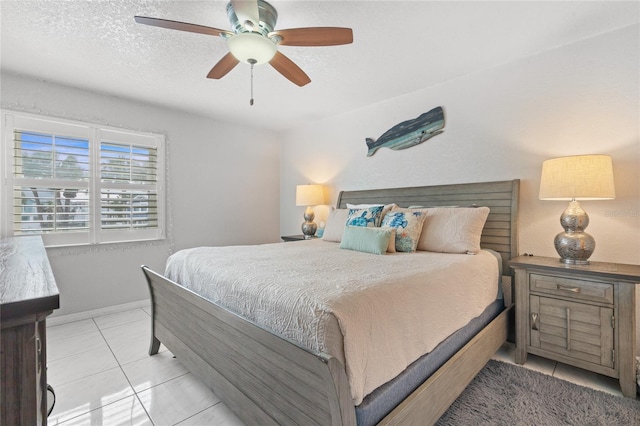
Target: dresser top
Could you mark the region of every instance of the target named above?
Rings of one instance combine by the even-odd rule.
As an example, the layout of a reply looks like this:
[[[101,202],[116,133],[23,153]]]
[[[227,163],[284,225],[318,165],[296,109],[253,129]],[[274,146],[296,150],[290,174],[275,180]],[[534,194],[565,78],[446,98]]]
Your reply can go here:
[[[588,276],[612,278],[640,283],[640,265],[612,263],[604,262],[591,262],[587,265],[577,265],[567,264],[560,262],[559,258],[555,258],[538,256],[520,256],[510,260],[510,266],[516,268],[522,268],[544,270],[551,272],[569,272],[579,273],[584,276]]]
[[[4,320],[53,310],[59,308],[59,294],[41,237],[37,236],[5,238],[0,239],[0,318]]]

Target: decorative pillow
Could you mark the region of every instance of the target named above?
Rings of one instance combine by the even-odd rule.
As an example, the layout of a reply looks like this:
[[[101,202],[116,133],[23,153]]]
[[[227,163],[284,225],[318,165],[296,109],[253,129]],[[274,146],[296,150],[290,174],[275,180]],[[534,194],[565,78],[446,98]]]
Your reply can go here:
[[[361,226],[346,226],[344,232],[340,248],[381,255],[387,251],[392,233],[390,229],[377,228]]]
[[[350,209],[347,221],[347,225],[351,226],[372,227],[380,227],[381,214],[384,207],[383,205],[359,209]]]
[[[417,250],[448,253],[463,253],[474,254],[480,251],[480,240],[482,231],[490,210],[488,207],[436,207],[419,210],[426,213],[426,217],[418,244]]]
[[[449,205],[445,206],[430,206],[432,207],[427,206],[413,205],[414,206],[409,206],[406,208],[413,209],[423,209],[439,207],[453,208],[457,208],[460,206],[451,205],[450,207]]]
[[[333,209],[329,214],[325,226],[324,233],[322,239],[326,241],[335,242],[341,242],[348,217],[349,213],[349,209]]]
[[[372,207],[384,206],[384,204],[355,204],[347,203],[347,208],[350,209],[364,209]]]
[[[391,234],[389,242],[387,249],[387,253],[396,253],[396,242],[395,244],[396,232],[397,230],[394,228],[383,228],[386,229],[391,229]]]
[[[396,251],[403,252],[415,252],[416,250],[426,215],[423,211],[417,210],[394,208],[392,211],[386,214],[382,222],[381,228],[396,228],[395,245]]]
[[[347,208],[350,209],[367,209],[373,207],[383,206],[383,208],[382,212],[380,216],[380,220],[376,226],[380,226],[380,224],[385,215],[394,207],[398,207],[395,203],[389,204],[353,204],[347,203]]]

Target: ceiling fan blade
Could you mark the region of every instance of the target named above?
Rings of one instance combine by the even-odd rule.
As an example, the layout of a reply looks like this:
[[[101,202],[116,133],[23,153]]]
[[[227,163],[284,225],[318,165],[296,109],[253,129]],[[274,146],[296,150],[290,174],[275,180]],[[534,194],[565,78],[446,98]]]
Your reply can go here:
[[[277,51],[275,55],[271,60],[269,64],[286,78],[295,84],[301,87],[311,82],[311,81],[307,74],[299,68],[296,64],[283,54]]]
[[[239,62],[229,51],[218,63],[217,62],[214,66],[210,71],[206,78],[219,79],[223,77],[235,67]]]
[[[218,36],[224,34],[232,35],[233,33],[225,30],[194,24],[157,18],[138,16],[133,17],[137,23],[164,28],[190,32]]]
[[[240,23],[244,25],[245,21],[250,21],[257,30],[260,22],[260,18],[259,13],[258,4],[257,0],[231,0],[232,7]],[[251,31],[254,30],[251,28],[247,28]]]
[[[283,39],[279,43],[280,45],[299,46],[328,46],[348,44],[353,43],[353,32],[351,28],[333,27],[310,27],[308,28],[299,28],[278,30],[268,34],[270,38],[275,35],[279,36]]]

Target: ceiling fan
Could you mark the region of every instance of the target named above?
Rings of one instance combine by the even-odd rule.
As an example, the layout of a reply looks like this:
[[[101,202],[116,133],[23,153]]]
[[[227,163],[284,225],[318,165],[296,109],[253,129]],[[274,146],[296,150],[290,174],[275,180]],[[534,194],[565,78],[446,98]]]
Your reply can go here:
[[[298,86],[304,86],[311,81],[307,74],[285,55],[278,51],[278,46],[329,46],[353,43],[352,29],[337,27],[313,27],[275,30],[275,25],[278,17],[276,9],[265,0],[231,0],[227,7],[227,14],[232,27],[231,31],[206,26],[163,19],[140,16],[134,16],[137,23],[170,29],[219,36],[226,39],[229,51],[208,73],[207,78],[220,79],[228,73],[241,61],[253,65],[267,62],[283,76]]]

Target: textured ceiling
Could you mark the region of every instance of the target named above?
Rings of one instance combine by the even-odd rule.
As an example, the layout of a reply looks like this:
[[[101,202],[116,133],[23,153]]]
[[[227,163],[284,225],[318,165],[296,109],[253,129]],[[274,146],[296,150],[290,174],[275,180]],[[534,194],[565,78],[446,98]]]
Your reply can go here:
[[[8,1],[0,1],[1,25],[1,70],[118,96],[162,105],[254,127],[282,130],[359,108],[452,79],[636,23],[639,19],[639,2],[585,1],[465,1],[270,1],[279,13],[276,29],[316,26],[341,26],[354,28],[354,44],[331,47],[279,47],[281,51],[300,66],[313,81],[302,89],[289,82],[268,65],[255,67],[255,105],[250,107],[250,72],[248,64],[240,64],[220,81],[204,78],[210,69],[227,51],[225,40],[216,37],[151,27],[134,23],[135,14],[229,29],[225,1],[78,0]]]

